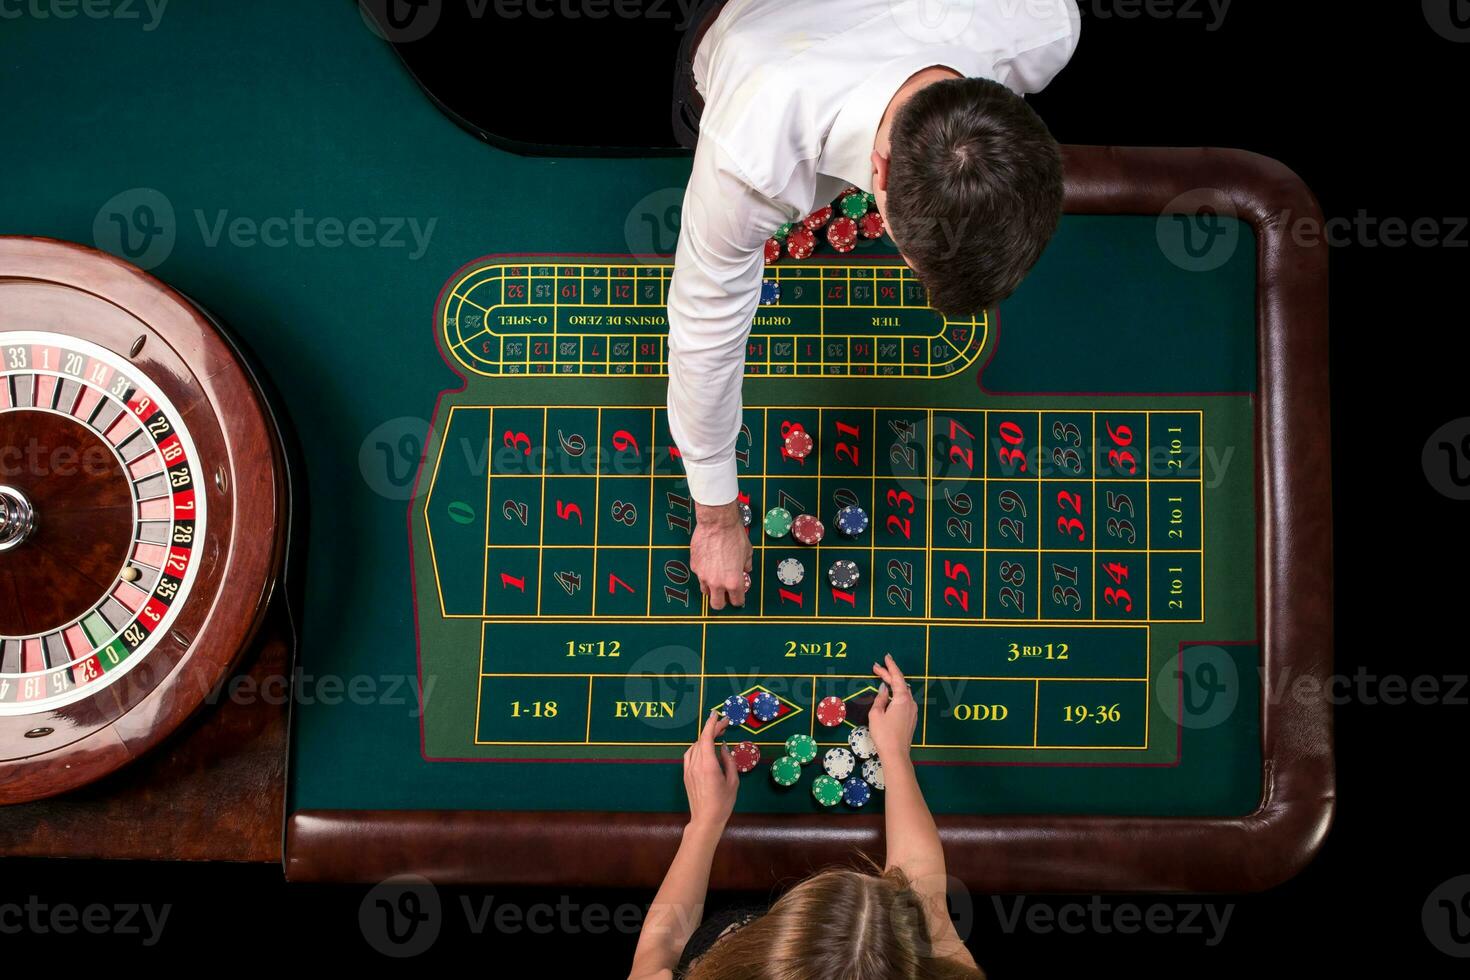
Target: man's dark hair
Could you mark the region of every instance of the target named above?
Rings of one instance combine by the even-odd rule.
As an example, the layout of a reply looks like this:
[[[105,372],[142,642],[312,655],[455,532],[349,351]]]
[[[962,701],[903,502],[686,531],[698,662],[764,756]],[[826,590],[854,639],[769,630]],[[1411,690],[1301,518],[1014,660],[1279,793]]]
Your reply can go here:
[[[940,81],[922,88],[901,107],[892,124],[886,208],[892,237],[926,286],[930,305],[946,315],[972,316],[1003,299],[1015,289],[1039,257],[1059,222],[1063,195],[1060,148],[1040,118],[1023,99],[999,83],[987,79],[967,78]]]

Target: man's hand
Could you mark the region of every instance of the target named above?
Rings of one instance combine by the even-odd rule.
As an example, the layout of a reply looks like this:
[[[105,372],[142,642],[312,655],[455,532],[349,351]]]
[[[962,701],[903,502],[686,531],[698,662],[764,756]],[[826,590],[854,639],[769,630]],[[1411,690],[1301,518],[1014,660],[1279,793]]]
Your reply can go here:
[[[730,721],[712,710],[699,738],[684,754],[684,781],[689,802],[692,826],[703,831],[712,831],[717,838],[733,811],[739,784],[739,774],[728,746],[722,743],[717,750],[714,739],[723,734]]]
[[[699,580],[702,592],[708,595],[712,609],[723,609],[727,603],[743,607],[746,593],[745,576],[752,568],[753,551],[747,530],[743,524],[738,502],[733,501],[726,505],[708,506],[696,503],[696,524],[691,540],[691,569]]]
[[[880,757],[886,766],[891,762],[896,764],[909,758],[918,715],[917,706],[905,678],[891,655],[885,655],[885,663],[873,665],[874,673],[884,682],[869,711],[869,727]]]

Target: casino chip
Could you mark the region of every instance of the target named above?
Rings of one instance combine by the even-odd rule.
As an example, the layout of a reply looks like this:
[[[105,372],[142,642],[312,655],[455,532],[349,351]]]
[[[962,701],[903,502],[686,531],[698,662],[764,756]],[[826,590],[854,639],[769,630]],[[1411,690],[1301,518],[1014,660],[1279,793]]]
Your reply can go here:
[[[834,806],[842,801],[844,793],[842,784],[836,779],[827,775],[819,775],[813,780],[812,792],[815,799],[823,806],[829,807]]]
[[[796,227],[796,223],[791,222],[780,224],[773,237],[779,242],[785,242],[788,237],[790,232]]]
[[[818,209],[807,216],[802,222],[806,228],[815,231],[819,229],[831,219],[833,212],[832,206],[828,205]]]
[[[748,590],[752,584],[752,580],[749,572],[743,572],[743,582],[744,588]]]
[[[722,706],[722,712],[732,725],[742,725],[748,720],[750,713],[750,705],[746,698],[737,694],[731,696],[725,700]]]
[[[884,233],[884,223],[881,213],[873,211],[860,218],[858,222],[859,231],[862,237],[868,239],[877,239]]]
[[[812,736],[802,733],[790,735],[785,744],[788,755],[796,759],[799,763],[804,765],[813,761],[818,753],[818,746],[816,741]]]
[[[861,772],[863,780],[876,789],[881,791],[885,789],[883,766],[880,759],[874,758],[864,761]]]
[[[850,219],[859,219],[869,210],[869,203],[862,191],[849,194],[842,198],[839,204],[842,214]]]
[[[794,259],[805,259],[811,256],[816,246],[815,232],[803,225],[798,225],[791,230],[787,237],[785,242],[788,254]]]
[[[849,806],[860,807],[866,804],[871,797],[871,790],[868,784],[861,779],[853,777],[847,780],[842,784],[843,790],[843,799]]]
[[[794,786],[801,778],[801,764],[796,758],[787,755],[773,761],[771,768],[771,777],[779,785],[785,787]]]
[[[806,545],[816,545],[822,540],[825,530],[821,521],[812,514],[802,514],[795,518],[790,529],[793,537],[800,543]]]
[[[766,534],[775,538],[782,538],[791,531],[794,522],[791,513],[782,507],[774,507],[767,511],[763,520],[763,529]]]
[[[848,505],[838,511],[835,518],[835,523],[839,532],[849,537],[855,537],[866,531],[869,521],[866,513],[859,505]]]
[[[739,505],[743,527],[748,528],[752,525],[753,513],[749,504],[742,501]]]
[[[827,229],[827,237],[829,242],[836,249],[846,245],[849,251],[851,246],[855,245],[859,236],[859,227],[856,221],[849,217],[840,217],[833,221]]]
[[[847,779],[852,773],[856,764],[853,754],[847,749],[838,747],[827,750],[823,758],[823,768],[827,775],[838,780]]]
[[[776,696],[766,691],[762,691],[757,694],[752,703],[753,712],[758,720],[765,722],[773,721],[778,715],[780,710],[780,701]],[[861,729],[866,733],[867,729]]]
[[[762,282],[760,298],[760,305],[775,305],[779,302],[781,294],[780,285],[776,280],[766,279]],[[770,259],[768,254],[768,261],[775,261]],[[779,244],[778,246],[778,257],[779,255]]]
[[[778,563],[776,573],[778,581],[787,586],[797,586],[804,580],[804,567],[800,560],[795,558],[785,558]]]
[[[815,441],[812,436],[803,429],[798,427],[790,430],[784,439],[785,454],[796,459],[804,459],[808,457],[815,445]]]
[[[781,242],[773,237],[766,241],[764,247],[764,261],[768,264],[774,263],[779,260],[781,253]]]
[[[869,759],[877,755],[877,750],[869,729],[865,726],[857,726],[848,735],[849,745],[852,751],[858,758]],[[757,707],[757,715],[759,718],[759,711]]]
[[[829,582],[835,587],[841,589],[850,589],[857,584],[861,577],[857,563],[845,559],[836,561],[831,565],[828,571]]]
[[[741,741],[732,751],[732,756],[737,769],[741,773],[751,772],[758,765],[760,758],[759,748],[751,741]]]
[[[816,708],[816,717],[818,722],[826,727],[835,727],[841,724],[847,714],[846,703],[840,698],[834,695],[825,697],[819,702]]]

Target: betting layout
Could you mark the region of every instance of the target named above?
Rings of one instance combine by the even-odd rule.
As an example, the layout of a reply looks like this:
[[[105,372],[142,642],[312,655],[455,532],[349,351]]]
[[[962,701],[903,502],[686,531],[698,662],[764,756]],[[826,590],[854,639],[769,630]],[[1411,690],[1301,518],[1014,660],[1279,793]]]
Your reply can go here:
[[[188,430],[164,393],[114,353],[92,343],[59,334],[15,331],[0,334],[0,441],[10,452],[0,490],[0,548],[24,557],[25,573],[6,567],[11,586],[0,606],[0,714],[30,714],[58,708],[94,694],[140,664],[161,641],[188,595],[198,567],[193,544],[203,536],[207,517],[205,495],[198,492],[197,456]]]
[[[752,716],[741,726],[755,742],[780,742],[799,730],[824,738],[813,711],[822,700],[871,697],[871,662],[892,652],[925,697],[916,746],[921,758],[1075,758],[1136,761],[1171,750],[1150,680],[1153,659],[1181,627],[1206,621],[1205,489],[1200,454],[1212,407],[1107,395],[1036,400],[983,395],[971,371],[990,353],[991,317],[952,324],[922,304],[922,289],[899,263],[845,261],[767,270],[791,275],[755,321],[737,460],[755,557],[745,608],[709,611],[687,562],[693,507],[663,407],[666,265],[593,265],[495,259],[469,267],[446,287],[437,323],[448,359],[470,382],[440,402],[412,516],[421,663],[457,676],[425,716],[425,753],[431,757],[646,757],[689,741],[691,724],[730,696],[772,696],[780,707],[769,721]]]

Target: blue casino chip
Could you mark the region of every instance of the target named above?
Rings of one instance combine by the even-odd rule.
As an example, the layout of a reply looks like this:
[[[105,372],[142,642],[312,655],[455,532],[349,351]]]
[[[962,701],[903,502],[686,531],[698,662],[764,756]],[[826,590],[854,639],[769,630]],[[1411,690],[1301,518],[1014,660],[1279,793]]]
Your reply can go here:
[[[781,290],[778,282],[771,279],[766,279],[762,281],[760,300],[760,305],[774,305],[779,302]]]
[[[724,715],[732,725],[743,725],[750,715],[750,704],[743,696],[737,694],[731,696],[724,701],[722,709]]]
[[[778,716],[780,709],[780,701],[776,696],[763,690],[755,698],[753,702],[754,715],[761,721],[766,722],[773,721]]]
[[[871,788],[866,782],[859,778],[854,777],[846,780],[843,784],[843,799],[849,806],[860,807],[867,803],[871,796]]]
[[[854,537],[859,535],[867,529],[869,521],[866,513],[860,506],[854,505],[842,507],[837,513],[835,522],[839,532],[849,537]]]

